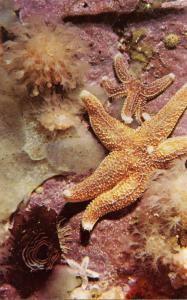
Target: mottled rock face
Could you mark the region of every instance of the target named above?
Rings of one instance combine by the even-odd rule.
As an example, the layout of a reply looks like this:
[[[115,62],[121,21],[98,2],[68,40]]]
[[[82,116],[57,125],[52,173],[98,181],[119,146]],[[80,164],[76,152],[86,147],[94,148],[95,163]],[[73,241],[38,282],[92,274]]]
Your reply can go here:
[[[103,1],[97,0],[92,1],[88,0],[81,0],[77,1],[73,1],[73,3],[70,2],[72,1],[63,1],[67,3],[66,6],[67,15],[93,15],[110,12],[118,12],[129,13],[133,11],[136,7],[139,2],[139,0],[116,0],[118,1],[110,0]]]
[[[21,19],[36,14],[45,14],[47,19],[48,18],[52,17],[50,16],[57,17],[79,16],[84,15],[95,15],[103,13],[113,12],[128,13],[132,12],[136,7],[140,1],[138,0],[102,0],[104,1],[97,0],[91,1],[93,0],[80,0],[76,1],[72,0],[54,0],[56,1],[51,0],[47,1],[43,0],[34,0],[30,1],[24,0],[15,0],[16,7],[21,10]]]
[[[152,11],[152,9],[168,9],[173,8],[180,9],[186,6],[186,0],[163,1],[159,0],[144,0],[146,1],[138,0],[80,0],[48,0],[50,1],[42,0],[30,0],[32,1],[24,0],[13,0],[16,8],[20,10],[20,16],[22,20],[26,19],[26,18],[31,16],[40,14],[45,15],[45,19],[58,18],[56,19],[75,16],[83,16],[105,14],[107,13],[128,14],[136,10],[148,12]]]

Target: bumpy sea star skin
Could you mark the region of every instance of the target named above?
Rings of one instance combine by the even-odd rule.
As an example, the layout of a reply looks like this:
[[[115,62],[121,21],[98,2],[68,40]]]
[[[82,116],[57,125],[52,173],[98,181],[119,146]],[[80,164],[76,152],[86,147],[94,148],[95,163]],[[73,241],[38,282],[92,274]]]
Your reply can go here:
[[[82,182],[78,184],[70,190],[65,190],[64,195],[69,202],[79,202],[94,199],[88,206],[83,216],[82,223],[83,229],[90,231],[99,218],[103,216],[107,213],[121,209],[132,203],[143,194],[147,187],[151,176],[155,169],[168,167],[168,162],[181,155],[187,154],[187,136],[172,138],[167,139],[187,106],[187,83],[172,98],[151,120],[146,121],[137,129],[133,129],[110,116],[104,109],[100,101],[94,96],[86,91],[81,92],[81,97],[89,114],[91,125],[97,136],[107,149],[111,152],[101,163],[94,173]]]
[[[121,83],[119,86],[114,86],[108,78],[104,76],[101,84],[104,88],[109,96],[110,97],[127,97],[123,106],[121,114],[122,120],[127,124],[132,123],[133,119],[133,115],[135,115],[136,119],[139,123],[142,123],[142,119],[146,120],[150,119],[150,115],[145,112],[145,106],[147,101],[153,99],[164,91],[175,79],[175,74],[171,73],[150,83],[146,84],[143,83],[139,80],[132,77],[128,71],[128,67],[127,63],[124,58],[121,54],[117,54],[114,59],[114,68],[117,76]]]

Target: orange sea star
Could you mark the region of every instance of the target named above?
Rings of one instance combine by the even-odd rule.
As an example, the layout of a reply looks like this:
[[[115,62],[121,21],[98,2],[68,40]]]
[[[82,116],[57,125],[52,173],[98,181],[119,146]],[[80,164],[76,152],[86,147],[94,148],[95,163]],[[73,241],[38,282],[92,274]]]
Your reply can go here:
[[[71,189],[64,191],[64,195],[69,202],[79,202],[94,199],[88,206],[83,216],[82,223],[83,229],[90,231],[99,218],[110,212],[118,210],[130,204],[143,194],[147,187],[151,176],[154,171],[159,168],[166,168],[171,160],[179,156],[187,153],[187,136],[175,137],[167,139],[187,106],[187,83],[172,98],[152,119],[144,122],[142,126],[135,129],[130,128],[125,124],[110,116],[104,109],[100,101],[94,96],[86,91],[82,92],[81,97],[89,114],[91,125],[95,133],[103,144],[110,152],[93,174]]]
[[[122,119],[125,123],[130,124],[133,120],[133,115],[135,115],[136,119],[139,123],[142,123],[142,119],[146,120],[150,119],[150,115],[145,112],[145,106],[147,101],[154,98],[160,94],[174,81],[175,75],[171,73],[160,78],[150,83],[145,84],[139,80],[132,77],[129,72],[127,63],[124,58],[121,54],[117,54],[114,59],[114,68],[117,76],[121,83],[119,86],[114,86],[110,80],[105,76],[103,79],[101,84],[105,89],[109,97],[127,97],[123,106],[121,114]]]

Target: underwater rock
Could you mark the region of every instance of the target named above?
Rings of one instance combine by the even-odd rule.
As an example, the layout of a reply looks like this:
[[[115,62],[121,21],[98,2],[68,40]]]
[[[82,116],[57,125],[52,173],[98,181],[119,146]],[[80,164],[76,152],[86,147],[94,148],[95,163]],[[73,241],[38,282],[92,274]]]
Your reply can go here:
[[[43,14],[48,19],[56,17],[56,18],[72,16],[90,15],[94,15],[103,13],[112,12],[129,13],[133,11],[136,7],[140,0],[120,0],[116,1],[114,0],[110,1],[106,0],[103,1],[97,0],[92,1],[88,0],[84,0],[72,1],[66,0],[58,1],[60,0],[51,1],[53,0],[48,1],[44,0],[34,0],[30,1],[24,0],[14,0],[16,8],[20,10],[20,15],[22,20],[32,15]]]
[[[113,57],[117,52],[118,38],[109,25],[101,23],[84,23],[79,26],[82,31],[82,35],[85,40],[89,43],[90,47],[90,52],[88,56],[89,64],[90,62],[91,67],[88,72],[87,77],[88,81],[91,85],[95,85],[100,86],[101,78],[105,75],[113,77],[113,69],[112,65]],[[97,91],[96,87],[94,91]]]
[[[20,10],[20,16],[22,20],[28,17],[39,14],[44,14],[46,19],[55,18],[63,18],[73,16],[80,16],[97,15],[105,13],[112,13],[129,14],[137,9],[142,11],[142,7],[144,8],[143,11],[150,12],[154,9],[161,8],[165,9],[172,8],[178,8],[180,9],[186,6],[185,0],[169,1],[163,1],[155,0],[151,1],[131,0],[110,0],[112,1],[106,0],[101,1],[99,0],[81,0],[75,1],[63,0],[61,1],[57,0],[53,1],[39,0],[34,0],[30,1],[24,0],[14,0],[16,8]]]
[[[166,1],[163,3],[162,4],[162,8],[169,9],[175,9],[173,8],[177,9],[181,9],[187,6],[187,4],[186,0],[172,0],[170,1]]]
[[[93,15],[110,12],[129,13],[133,11],[136,7],[139,1],[140,0],[125,0],[127,1],[122,0],[114,1],[115,0],[110,1],[106,0],[103,1],[97,0],[92,1],[88,0],[79,0],[75,2],[77,3],[71,3],[71,1],[64,0],[65,10],[65,14],[66,16],[85,15]]]

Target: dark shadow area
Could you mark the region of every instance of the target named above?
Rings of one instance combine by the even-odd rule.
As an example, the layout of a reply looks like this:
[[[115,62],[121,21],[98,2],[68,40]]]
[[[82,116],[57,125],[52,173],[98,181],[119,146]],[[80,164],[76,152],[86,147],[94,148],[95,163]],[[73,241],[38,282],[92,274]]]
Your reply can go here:
[[[59,219],[66,220],[67,220],[68,223],[68,219],[69,220],[74,216],[81,212],[82,211],[84,211],[89,202],[87,201],[84,202],[74,203],[66,203],[63,208],[59,216]]]
[[[1,255],[0,268],[1,268],[0,275],[0,284],[9,284],[17,290],[23,298],[29,297],[33,292],[39,290],[46,281],[50,275],[53,267],[56,263],[60,263],[61,259],[61,251],[56,229],[56,214],[54,210],[49,210],[43,206],[36,206],[31,210],[27,210],[22,203],[17,213],[12,216],[12,228],[10,229],[11,235],[5,246],[6,258]]]
[[[80,235],[81,243],[83,246],[87,246],[89,244],[91,233],[89,231],[83,230],[82,226],[80,229]]]
[[[91,23],[100,24],[98,23],[109,25],[113,27],[118,26],[121,24],[125,25],[126,23],[135,22],[139,23],[139,22],[151,20],[156,19],[158,19],[162,17],[167,17],[168,14],[172,14],[174,15],[183,13],[184,9],[177,10],[172,8],[170,9],[158,9],[154,11],[146,12],[139,12],[135,11],[129,14],[127,13],[102,13],[98,15],[89,15],[75,16],[71,16],[64,18],[64,22],[71,22],[76,25],[80,24]]]

